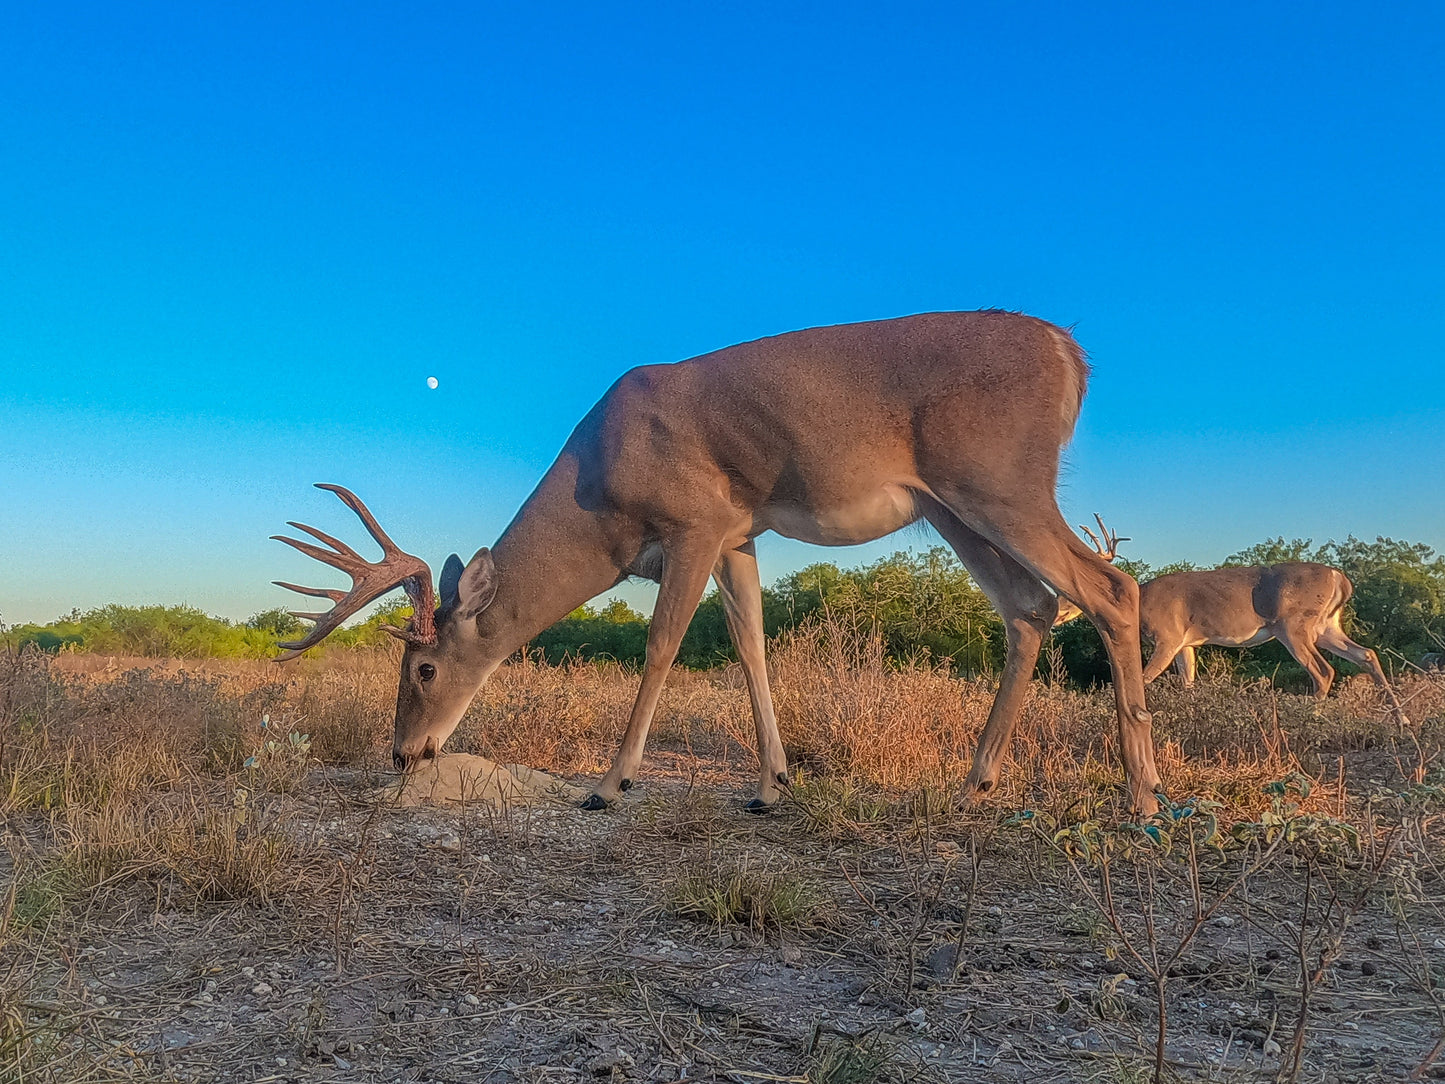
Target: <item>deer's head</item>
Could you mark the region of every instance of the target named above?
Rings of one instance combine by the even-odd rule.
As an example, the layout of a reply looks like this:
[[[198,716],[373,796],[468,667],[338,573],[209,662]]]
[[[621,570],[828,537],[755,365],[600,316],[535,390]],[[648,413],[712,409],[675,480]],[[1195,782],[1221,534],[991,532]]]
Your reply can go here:
[[[280,644],[289,650],[277,660],[288,661],[314,645],[367,604],[399,586],[404,588],[413,605],[413,616],[404,628],[386,625],[381,628],[404,642],[394,727],[393,760],[399,771],[436,755],[456,727],[486,674],[476,619],[496,595],[497,577],[490,551],[483,547],[465,566],[455,553],[446,560],[440,580],[440,605],[426,562],[397,548],[360,499],[343,487],[320,483],[317,487],[332,491],[355,512],[384,553],[381,562],[369,562],[343,542],[312,527],[291,521],[289,525],[314,537],[328,548],[284,536],[272,536],[305,554],[348,573],[354,583],[349,591],[308,587],[277,581],[278,585],[307,595],[329,598],[334,606],[323,613],[293,613],[315,625],[302,640]]]

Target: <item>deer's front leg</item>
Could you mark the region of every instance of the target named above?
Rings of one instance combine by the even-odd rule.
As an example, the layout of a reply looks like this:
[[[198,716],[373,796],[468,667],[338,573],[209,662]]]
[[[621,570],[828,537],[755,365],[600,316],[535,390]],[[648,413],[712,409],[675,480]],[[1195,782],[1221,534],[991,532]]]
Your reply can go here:
[[[591,795],[581,803],[582,809],[603,809],[632,786],[640,768],[646,739],[661,690],[718,555],[718,543],[713,541],[709,544],[683,543],[664,548],[664,565],[660,588],[649,631],[643,677],[619,750],[610,769],[599,782]]]
[[[714,573],[723,603],[727,628],[737,650],[746,681],[757,731],[760,778],[757,792],[746,808],[753,812],[765,812],[779,800],[785,787],[789,786],[788,767],[775,717],[765,659],[765,643],[760,580],[753,543],[749,541],[737,549],[725,551],[720,557]]]

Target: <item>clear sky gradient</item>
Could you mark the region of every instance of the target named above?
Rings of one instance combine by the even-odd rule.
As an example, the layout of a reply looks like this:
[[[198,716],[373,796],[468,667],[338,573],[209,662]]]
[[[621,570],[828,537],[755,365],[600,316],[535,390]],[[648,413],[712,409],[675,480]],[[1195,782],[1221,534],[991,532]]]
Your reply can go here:
[[[587,408],[622,371],[790,329],[931,310],[1005,306],[1074,326],[1096,369],[1060,497],[1073,522],[1100,509],[1142,559],[1212,561],[1266,536],[1390,535],[1445,547],[1445,9],[1436,4],[806,5],[58,4],[0,7],[0,619],[13,624],[108,602],[182,602],[235,618],[295,599],[268,581],[331,582],[326,571],[266,538],[297,518],[355,538],[361,528],[314,480],[354,487],[401,545],[433,561],[492,542]],[[851,563],[928,540],[914,533],[848,552],[814,549],[769,536],[759,544],[766,580],[819,558]]]

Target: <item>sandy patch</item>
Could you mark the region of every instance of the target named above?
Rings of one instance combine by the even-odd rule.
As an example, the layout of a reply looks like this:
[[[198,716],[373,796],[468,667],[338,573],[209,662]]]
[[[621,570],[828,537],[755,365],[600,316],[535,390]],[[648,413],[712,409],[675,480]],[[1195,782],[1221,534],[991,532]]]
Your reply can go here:
[[[384,792],[388,800],[402,806],[455,803],[485,803],[498,808],[505,806],[573,804],[587,797],[588,791],[525,765],[503,765],[476,755],[456,753],[441,755],[403,777]]]

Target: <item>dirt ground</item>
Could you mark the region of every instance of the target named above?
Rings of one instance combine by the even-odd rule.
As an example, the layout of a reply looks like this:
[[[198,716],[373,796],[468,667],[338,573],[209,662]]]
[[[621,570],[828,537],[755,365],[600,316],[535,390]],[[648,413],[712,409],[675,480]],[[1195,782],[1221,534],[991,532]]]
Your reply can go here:
[[[1157,1014],[1153,970],[1165,977],[1164,1079],[1362,1081],[1445,1078],[1445,930],[1438,827],[1443,800],[1432,769],[1438,726],[1412,770],[1400,739],[1339,728],[1301,760],[1307,730],[1330,719],[1301,713],[1277,719],[1269,754],[1236,769],[1241,754],[1199,751],[1230,847],[1184,862],[1187,841],[1211,838],[1215,806],[1186,803],[1147,840],[1120,813],[1113,769],[1090,765],[1085,746],[1024,745],[999,803],[960,814],[936,787],[879,787],[806,756],[794,794],[769,816],[743,812],[753,784],[750,752],[734,741],[707,746],[674,717],[649,755],[644,779],[616,808],[593,814],[571,805],[400,807],[381,799],[383,747],[374,741],[352,764],[319,764],[313,746],[269,738],[236,767],[158,767],[153,732],[133,729],[137,718],[178,719],[192,704],[214,732],[192,762],[226,749],[214,688],[170,676],[84,687],[41,673],[11,697],[0,871],[0,1081],[707,1081],[860,1084],[888,1081],[1144,1081],[1153,1079]],[[553,677],[540,671],[483,711],[514,720],[518,689],[554,714]],[[140,737],[80,766],[87,741],[115,715]],[[1109,705],[1042,690],[1032,710],[1070,720]],[[1274,694],[1223,690],[1195,713],[1254,712]],[[1304,775],[1265,801],[1258,780],[1313,765],[1313,785]],[[1063,762],[1086,765],[1073,798],[1051,773]],[[681,702],[691,719],[718,715],[700,691]],[[1158,693],[1181,728],[1195,707]],[[1113,910],[1101,906],[1101,854],[1110,873]],[[1224,811],[1249,806],[1248,816],[1226,826]],[[591,773],[561,771],[585,788]]]
[[[273,814],[319,843],[318,863],[335,871],[320,900],[281,896],[269,905],[175,911],[158,898],[110,899],[80,925],[84,935],[58,943],[44,974],[57,1010],[112,1070],[186,1081],[888,1080],[1144,1080],[1151,1023],[1147,977],[1109,958],[1097,923],[1058,869],[1025,869],[1001,836],[982,862],[965,930],[966,875],[923,916],[908,863],[922,860],[906,843],[820,841],[793,810],[762,818],[742,813],[745,779],[652,782],[618,809],[599,814],[562,807],[512,810],[390,809],[366,804],[373,778],[337,770],[316,773]],[[1281,945],[1254,933],[1231,907],[1211,920],[1172,985],[1169,1066],[1189,1079],[1267,1079],[1278,1066],[1298,986]],[[1440,1016],[1399,970],[1395,931],[1378,919],[1352,929],[1313,1006],[1305,1080],[1403,1080],[1440,1036]],[[668,896],[681,871],[733,863],[758,871],[791,872],[818,895],[806,921],[791,928],[682,918]],[[1431,961],[1445,965],[1445,929],[1424,932]],[[1292,879],[1257,885],[1258,897],[1294,892]],[[940,838],[933,849],[944,856],[959,843]]]

